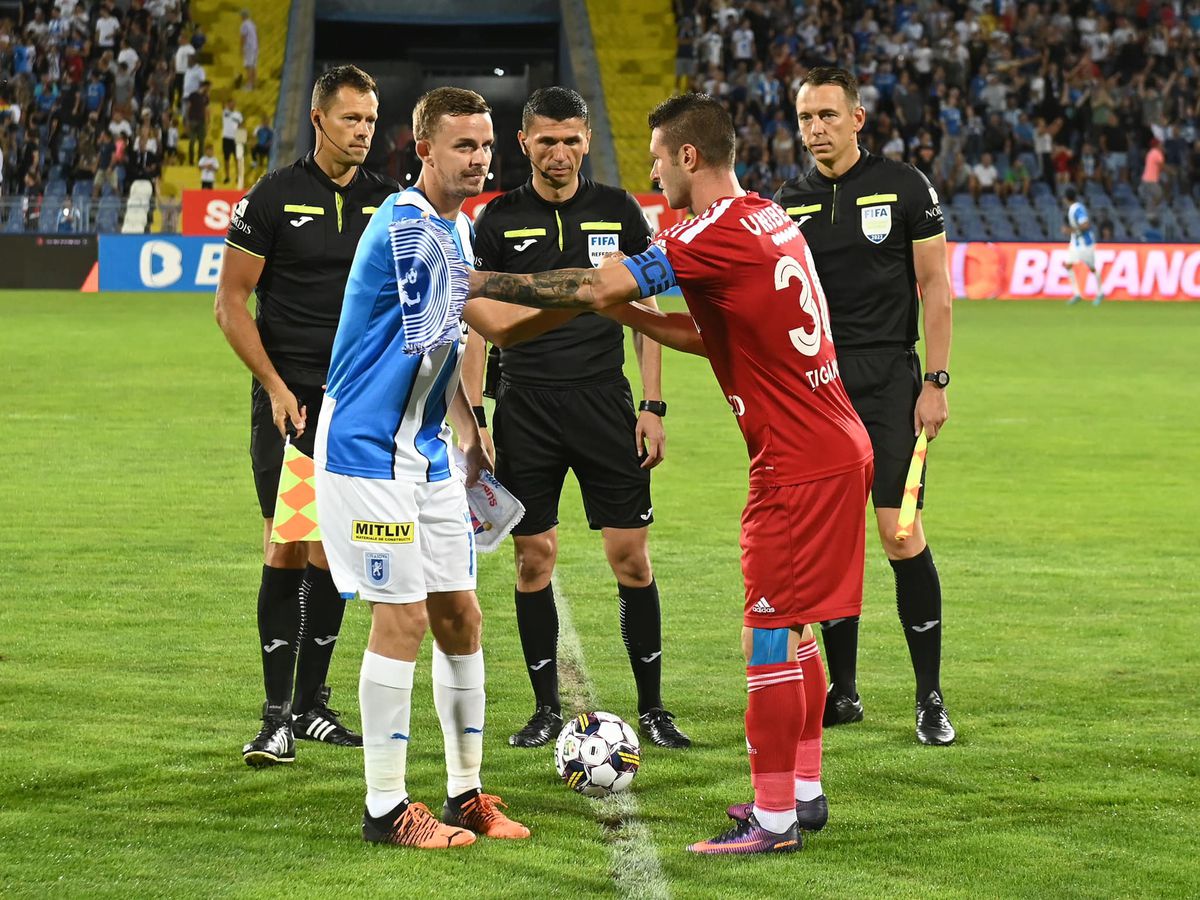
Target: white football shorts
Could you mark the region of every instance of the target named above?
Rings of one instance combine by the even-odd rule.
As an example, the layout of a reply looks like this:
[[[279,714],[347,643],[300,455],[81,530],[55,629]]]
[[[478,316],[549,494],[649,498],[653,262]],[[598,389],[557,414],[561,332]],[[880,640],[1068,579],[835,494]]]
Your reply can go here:
[[[1082,261],[1091,269],[1095,269],[1095,245],[1081,245],[1079,246],[1069,246],[1066,259],[1068,267]]]
[[[341,594],[375,602],[408,603],[424,600],[430,592],[475,590],[476,584],[476,548],[463,482],[458,478],[418,483],[356,477],[327,472],[319,463],[316,468],[318,518],[332,577]]]

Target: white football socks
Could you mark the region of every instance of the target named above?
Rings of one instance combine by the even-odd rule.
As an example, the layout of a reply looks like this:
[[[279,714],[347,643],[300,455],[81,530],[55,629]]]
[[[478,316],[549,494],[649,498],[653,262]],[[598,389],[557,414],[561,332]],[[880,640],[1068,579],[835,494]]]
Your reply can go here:
[[[455,797],[481,786],[480,773],[482,758],[485,703],[483,654],[481,649],[470,655],[446,655],[434,641],[432,669],[434,699],[443,733],[447,774],[447,797]]]
[[[814,800],[824,793],[820,781],[807,781],[797,778],[795,781],[795,796],[797,801],[809,801]]]
[[[366,650],[360,672],[359,697],[362,726],[364,767],[367,790],[366,802],[368,813],[375,818],[392,810],[408,796],[405,784],[406,762],[409,737],[412,686],[415,662],[393,659]]]
[[[797,822],[797,816],[794,808],[788,811],[771,811],[765,810],[755,805],[753,809],[755,818],[762,827],[771,832],[778,834],[785,832]]]

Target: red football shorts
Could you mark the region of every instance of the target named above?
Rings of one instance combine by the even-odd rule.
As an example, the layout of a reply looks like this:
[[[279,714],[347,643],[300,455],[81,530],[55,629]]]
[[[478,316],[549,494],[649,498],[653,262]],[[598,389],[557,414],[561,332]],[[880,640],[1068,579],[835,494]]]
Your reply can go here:
[[[751,488],[742,518],[741,541],[745,596],[744,624],[749,627],[774,628],[804,625],[861,614],[863,587],[866,505],[873,478],[873,464],[868,462],[862,469],[794,486]]]

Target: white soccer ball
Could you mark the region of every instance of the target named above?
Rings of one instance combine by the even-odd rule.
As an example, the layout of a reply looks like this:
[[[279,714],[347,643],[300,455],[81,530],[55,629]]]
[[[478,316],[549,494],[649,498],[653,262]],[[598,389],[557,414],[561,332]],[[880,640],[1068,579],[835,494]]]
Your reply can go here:
[[[589,797],[601,797],[625,791],[632,782],[640,765],[640,745],[636,734],[630,726],[619,717],[610,713],[598,712],[579,714],[566,723],[557,740],[555,755],[556,770],[568,787]]]

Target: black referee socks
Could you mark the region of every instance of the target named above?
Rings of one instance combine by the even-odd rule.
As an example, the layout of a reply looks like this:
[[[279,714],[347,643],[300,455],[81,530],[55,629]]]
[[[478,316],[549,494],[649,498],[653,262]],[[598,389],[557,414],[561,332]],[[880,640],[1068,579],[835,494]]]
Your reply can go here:
[[[656,583],[653,579],[646,587],[631,587],[618,583],[621,633],[628,653],[637,688],[639,716],[654,708],[661,708],[661,618],[659,596]]]
[[[907,560],[889,560],[895,574],[897,610],[908,645],[916,680],[916,698],[927,697],[930,691],[940,691],[940,677],[942,600],[939,577],[930,550],[928,546],[919,554]]]
[[[821,623],[821,632],[825,658],[829,673],[829,682],[838,694],[857,699],[856,674],[858,640],[860,617],[854,616]]]
[[[276,568],[264,565],[258,599],[258,622],[266,698],[269,705],[281,705],[291,701],[300,619],[298,596],[304,570]]]
[[[535,695],[537,707],[549,706],[557,713],[561,710],[558,686],[557,657],[557,645],[559,624],[552,585],[548,585],[539,591],[525,592],[514,590],[517,624],[528,674]]]
[[[300,621],[299,654],[296,669],[295,696],[293,702],[293,711],[297,716],[305,713],[312,707],[319,689],[325,683],[346,607],[346,601],[342,599],[329,571],[310,564],[305,569],[299,592]]]

